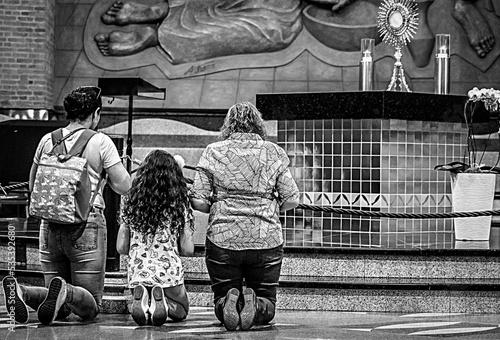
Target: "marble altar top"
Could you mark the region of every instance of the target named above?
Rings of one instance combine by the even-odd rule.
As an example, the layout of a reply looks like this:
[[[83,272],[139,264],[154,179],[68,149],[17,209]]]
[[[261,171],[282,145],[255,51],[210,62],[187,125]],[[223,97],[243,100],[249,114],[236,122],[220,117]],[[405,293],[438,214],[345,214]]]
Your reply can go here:
[[[262,113],[265,120],[329,119],[393,119],[448,122],[464,122],[464,106],[468,97],[457,95],[442,95],[426,93],[414,93],[387,91],[360,91],[356,92],[323,92],[256,94],[256,106]],[[478,105],[474,115],[474,121],[478,123],[489,123],[489,114],[483,107]]]

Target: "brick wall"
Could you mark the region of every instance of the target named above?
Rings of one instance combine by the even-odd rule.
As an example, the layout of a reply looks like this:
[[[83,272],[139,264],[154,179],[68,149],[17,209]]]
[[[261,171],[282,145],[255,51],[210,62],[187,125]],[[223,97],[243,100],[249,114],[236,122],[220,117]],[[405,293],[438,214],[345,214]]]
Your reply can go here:
[[[0,108],[53,108],[54,48],[54,6],[55,0],[1,0],[0,5]]]

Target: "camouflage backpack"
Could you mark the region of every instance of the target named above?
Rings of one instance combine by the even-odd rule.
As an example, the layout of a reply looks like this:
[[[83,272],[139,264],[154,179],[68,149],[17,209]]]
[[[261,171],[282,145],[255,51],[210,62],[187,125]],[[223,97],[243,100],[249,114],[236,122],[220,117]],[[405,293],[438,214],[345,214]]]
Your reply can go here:
[[[87,129],[81,134],[69,152],[66,151],[64,140],[84,128],[73,131],[65,137],[62,136],[62,129],[53,131],[51,137],[54,146],[50,152],[42,154],[38,165],[33,188],[30,197],[29,214],[34,217],[48,221],[63,224],[76,224],[86,222],[98,189],[91,198],[91,182],[89,177],[87,159],[80,157],[89,140],[97,132]]]

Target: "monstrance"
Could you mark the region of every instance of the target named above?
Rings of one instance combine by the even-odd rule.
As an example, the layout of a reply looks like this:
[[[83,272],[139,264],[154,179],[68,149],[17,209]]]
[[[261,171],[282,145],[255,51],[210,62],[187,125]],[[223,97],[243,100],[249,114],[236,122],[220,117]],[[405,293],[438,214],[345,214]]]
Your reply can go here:
[[[411,92],[407,84],[405,79],[403,66],[401,60],[402,54],[400,49],[409,42],[415,33],[418,25],[418,17],[417,4],[412,0],[384,0],[379,8],[378,19],[378,29],[383,41],[397,48],[394,55],[396,59],[390,83],[387,90],[392,91],[402,91]]]

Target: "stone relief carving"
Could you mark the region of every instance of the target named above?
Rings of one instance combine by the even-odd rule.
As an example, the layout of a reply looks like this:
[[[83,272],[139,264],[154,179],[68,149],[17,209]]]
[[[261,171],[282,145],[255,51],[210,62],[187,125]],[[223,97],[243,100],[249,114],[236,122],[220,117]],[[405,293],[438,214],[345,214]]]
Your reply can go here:
[[[454,5],[453,18],[460,23],[466,33],[470,45],[476,52],[479,57],[484,58],[493,48],[495,44],[495,38],[488,22],[484,17],[476,6],[477,0],[456,0]],[[496,0],[488,0],[485,4],[487,10],[494,12],[498,16],[500,16],[500,3]]]
[[[302,28],[300,0],[245,0],[231,1],[209,0],[192,0],[176,5],[165,1],[151,6],[132,2],[115,2],[101,17],[104,24],[122,26],[133,24],[143,24],[160,23],[155,29],[149,26],[140,27],[132,32],[115,30],[110,33],[100,33],[95,36],[97,46],[104,56],[119,56],[135,54],[149,47],[160,46],[167,54],[173,64],[193,62],[228,55],[270,52],[284,49],[292,43]]]
[[[170,78],[181,78],[240,68],[284,66],[306,50],[325,63],[335,66],[356,66],[359,61],[358,39],[371,37],[377,40],[375,55],[377,59],[392,56],[391,48],[380,42],[380,35],[374,30],[380,0],[166,0],[132,0],[125,2],[110,0],[96,2],[90,13],[85,27],[84,46],[89,60],[97,66],[111,70],[120,70],[155,64]],[[428,71],[433,51],[433,41],[435,33],[450,33],[452,37],[452,54],[457,54],[484,72],[494,62],[500,53],[494,32],[500,31],[500,6],[496,0],[416,0],[422,8],[418,15],[425,16],[424,27],[419,27],[414,45],[408,45],[415,70]],[[464,49],[465,37],[470,44]]]

